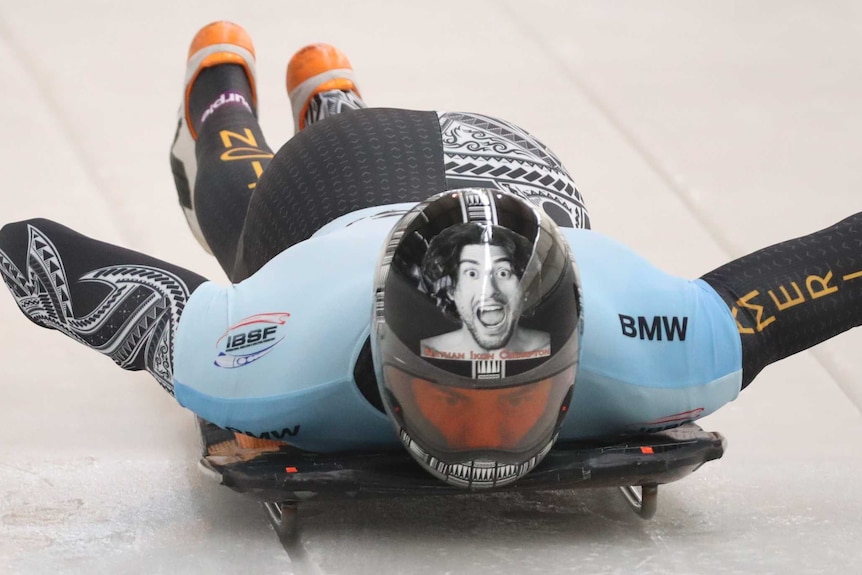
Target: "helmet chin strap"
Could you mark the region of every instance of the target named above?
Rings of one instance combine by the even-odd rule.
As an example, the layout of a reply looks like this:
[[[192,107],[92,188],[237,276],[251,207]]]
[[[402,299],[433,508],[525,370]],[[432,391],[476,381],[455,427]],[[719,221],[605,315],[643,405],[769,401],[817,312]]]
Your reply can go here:
[[[557,438],[557,434],[544,445],[540,451],[525,462],[518,464],[500,463],[491,459],[478,458],[457,463],[446,463],[424,451],[410,436],[406,430],[400,428],[399,437],[410,453],[415,458],[432,474],[445,482],[459,487],[472,488],[489,488],[502,486],[512,483],[530,472],[549,453]]]

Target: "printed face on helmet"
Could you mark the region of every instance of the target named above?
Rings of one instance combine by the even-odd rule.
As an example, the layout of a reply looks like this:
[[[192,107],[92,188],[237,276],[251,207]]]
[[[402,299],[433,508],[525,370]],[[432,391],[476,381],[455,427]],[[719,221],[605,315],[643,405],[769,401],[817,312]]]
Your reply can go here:
[[[518,326],[525,300],[521,280],[531,253],[531,247],[527,239],[503,227],[476,223],[465,223],[452,226],[433,238],[422,262],[422,275],[431,292],[437,296],[439,307],[460,321],[460,328],[422,340],[423,355],[449,354],[469,351],[475,355],[505,349],[528,351],[548,347],[548,334]]]
[[[510,256],[499,246],[472,244],[462,248],[455,284],[451,295],[460,318],[478,345],[487,350],[500,348],[507,343],[514,329],[521,310],[521,291],[519,285],[519,279],[514,272]]]
[[[376,282],[372,350],[382,400],[406,448],[427,471],[451,484],[476,488],[498,486],[513,482],[533,469],[552,447],[573,393],[579,346],[580,306],[577,275],[566,244],[554,225],[524,198],[497,190],[467,189],[438,194],[405,215],[392,231],[386,244]]]

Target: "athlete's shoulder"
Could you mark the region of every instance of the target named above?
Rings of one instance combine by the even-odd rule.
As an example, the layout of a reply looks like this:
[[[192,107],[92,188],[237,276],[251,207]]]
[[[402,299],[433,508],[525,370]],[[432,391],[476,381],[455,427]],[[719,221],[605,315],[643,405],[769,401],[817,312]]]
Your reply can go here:
[[[581,280],[587,303],[593,302],[619,310],[626,306],[682,309],[693,306],[705,306],[717,314],[724,315],[728,313],[727,307],[710,286],[702,281],[682,277],[669,273],[655,265],[635,250],[617,240],[595,231],[569,228],[560,228],[562,234],[568,243]]]
[[[212,298],[221,290],[221,297],[230,297],[232,309],[246,306],[259,307],[266,302],[290,302],[296,305],[309,301],[325,301],[330,306],[334,300],[326,298],[339,296],[342,309],[347,301],[361,300],[364,305],[369,297],[374,271],[386,237],[400,217],[412,207],[415,203],[403,203],[378,206],[351,212],[323,226],[309,238],[286,249],[261,267],[258,271],[243,281],[229,286],[211,285],[195,299]],[[367,283],[368,292],[360,290]],[[358,295],[348,297],[351,292]]]
[[[671,277],[649,261],[635,250],[617,240],[598,232],[587,229],[560,227],[559,229],[569,245],[574,259],[581,273],[599,273],[622,278],[627,276],[646,275],[660,277]]]
[[[706,415],[737,396],[741,376],[741,345],[734,318],[719,296],[705,282],[678,277],[661,270],[631,248],[603,234],[588,230],[561,229],[569,244],[581,278],[584,325],[577,387],[581,402],[574,406],[561,433],[566,438],[637,431]]]
[[[193,293],[184,311],[180,333],[183,344],[179,346],[183,358],[194,356],[207,365],[202,348],[222,347],[230,344],[223,336],[233,331],[236,326],[246,328],[252,323],[266,330],[271,320],[281,322],[269,331],[284,333],[285,345],[291,342],[297,348],[306,347],[310,339],[319,338],[325,354],[339,352],[349,357],[362,332],[367,331],[375,268],[386,237],[398,219],[413,204],[395,204],[356,211],[341,217],[322,228],[310,238],[283,251],[250,277],[236,284],[224,286],[209,282]],[[255,340],[255,345],[243,341],[242,355],[245,361],[264,341]],[[318,360],[292,355],[290,361],[314,363]],[[308,377],[307,382],[313,384],[318,380]],[[221,363],[231,359],[221,357]]]
[[[587,230],[563,229],[562,233],[569,243],[581,280],[584,315],[583,367],[596,373],[613,375],[612,379],[639,386],[695,386],[739,369],[739,338],[734,320],[726,304],[705,282],[678,277],[661,270],[627,246],[602,234]],[[722,349],[720,354],[704,354],[705,349]],[[617,357],[625,357],[627,361],[619,362]]]
[[[288,429],[294,443],[308,449],[324,450],[347,446],[353,439],[344,437],[340,426],[351,421],[365,428],[371,426],[382,441],[391,435],[391,428],[380,415],[356,391],[353,381],[354,364],[368,338],[375,269],[385,238],[399,217],[412,204],[398,204],[354,212],[336,220],[306,240],[288,248],[243,282],[225,287],[208,282],[192,295],[185,309],[176,336],[174,381],[177,400],[211,422],[258,435]],[[303,435],[293,436],[300,427]]]

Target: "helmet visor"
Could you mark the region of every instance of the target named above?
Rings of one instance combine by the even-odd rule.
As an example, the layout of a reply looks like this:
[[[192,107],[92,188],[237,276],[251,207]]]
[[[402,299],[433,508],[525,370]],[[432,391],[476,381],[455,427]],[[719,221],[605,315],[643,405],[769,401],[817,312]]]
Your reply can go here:
[[[410,374],[390,364],[383,368],[387,386],[394,399],[392,403],[396,418],[410,425],[404,429],[412,438],[439,457],[454,456],[470,458],[494,454],[495,459],[504,462],[521,462],[524,453],[529,453],[551,440],[556,432],[560,419],[567,409],[574,378],[574,365],[551,377],[511,387],[493,388],[466,388],[442,384]]]

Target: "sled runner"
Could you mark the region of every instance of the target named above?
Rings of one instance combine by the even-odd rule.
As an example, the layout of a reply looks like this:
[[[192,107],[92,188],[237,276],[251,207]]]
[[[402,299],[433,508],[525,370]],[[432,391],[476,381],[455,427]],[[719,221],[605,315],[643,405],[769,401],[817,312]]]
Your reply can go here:
[[[262,502],[279,537],[287,539],[296,535],[298,505],[303,501],[354,498],[464,494],[466,490],[445,483],[433,477],[415,463],[405,450],[327,454],[305,452],[278,442],[266,442],[262,447],[244,448],[232,433],[198,418],[203,450],[200,467],[221,484]],[[720,458],[724,452],[726,441],[720,433],[703,431],[697,424],[689,423],[676,428],[654,433],[604,441],[558,443],[536,469],[513,484],[481,491],[563,490],[584,488],[619,487],[632,509],[643,519],[651,519],[657,508],[658,486],[679,480],[695,471],[706,462]]]

